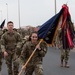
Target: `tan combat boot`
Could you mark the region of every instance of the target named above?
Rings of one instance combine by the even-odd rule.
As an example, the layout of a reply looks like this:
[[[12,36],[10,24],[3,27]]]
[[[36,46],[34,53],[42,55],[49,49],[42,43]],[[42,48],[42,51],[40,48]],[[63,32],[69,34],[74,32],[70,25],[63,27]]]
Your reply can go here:
[[[70,67],[66,61],[65,64],[65,66],[63,67],[68,68]]]
[[[63,58],[61,61],[61,65],[59,66],[63,67]]]
[[[59,66],[63,67],[64,65],[63,66],[64,62],[64,56],[61,56],[61,65]]]

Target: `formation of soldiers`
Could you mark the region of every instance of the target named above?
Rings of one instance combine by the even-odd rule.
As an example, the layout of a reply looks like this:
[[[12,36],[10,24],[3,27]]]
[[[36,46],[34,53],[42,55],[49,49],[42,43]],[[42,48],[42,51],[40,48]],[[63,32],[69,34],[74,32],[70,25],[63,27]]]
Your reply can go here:
[[[42,66],[43,58],[45,55],[47,51],[47,44],[44,42],[43,42],[39,45],[37,45],[39,41],[38,35],[37,32],[33,32],[30,36],[30,34],[24,37],[24,35],[22,35],[22,31],[20,34],[20,30],[17,30],[12,27],[14,27],[14,23],[11,21],[10,20],[7,24],[7,28],[9,29],[0,30],[0,75],[2,75],[1,72],[2,63],[2,59],[5,59],[6,65],[7,65],[8,75],[18,75],[19,65],[19,64],[21,64],[16,61],[18,57],[19,59],[20,57],[20,62],[22,61],[25,63],[35,48],[37,48],[37,49],[34,55],[33,56],[33,57],[30,61],[25,70],[25,75],[32,75],[35,69],[35,74],[38,75],[43,75],[43,70]],[[23,63],[22,65],[24,65]],[[27,50],[29,51],[26,51]],[[21,60],[22,59],[24,60]]]
[[[47,44],[44,42],[43,41],[40,45],[36,45],[39,43],[39,40],[37,32],[28,32],[27,36],[25,35],[25,31],[20,30],[22,29],[17,29],[19,30],[12,28],[14,27],[14,23],[11,21],[10,20],[7,24],[7,28],[9,29],[3,29],[5,30],[0,29],[0,75],[3,75],[1,74],[2,66],[2,59],[6,59],[5,60],[8,70],[8,75],[18,75],[19,71],[18,73],[19,66],[21,62],[22,65],[24,65],[31,54],[36,47],[37,49],[37,50],[31,59],[27,66],[25,70],[25,75],[32,75],[35,70],[35,75],[43,75],[43,68],[42,66],[43,58],[47,52]],[[62,42],[61,39],[62,41],[61,34],[61,29],[59,29],[58,32],[58,34],[55,40],[55,44],[57,44],[57,46],[60,50],[61,57],[60,55],[61,62],[61,65],[59,66],[63,67],[66,66],[64,67],[69,68],[68,62],[69,58],[70,49],[64,50],[62,46]],[[64,64],[65,61],[65,66]],[[18,63],[19,61],[20,63]]]

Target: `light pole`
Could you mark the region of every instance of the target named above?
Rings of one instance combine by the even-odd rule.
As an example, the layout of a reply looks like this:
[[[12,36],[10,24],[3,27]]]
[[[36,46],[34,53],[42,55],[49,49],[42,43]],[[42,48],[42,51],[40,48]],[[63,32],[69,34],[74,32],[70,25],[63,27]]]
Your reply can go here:
[[[18,12],[19,24],[19,29],[20,27],[20,1],[18,0]]]
[[[55,3],[55,15],[56,13],[56,0],[54,1]]]
[[[7,23],[8,21],[8,4],[6,2],[7,8]]]

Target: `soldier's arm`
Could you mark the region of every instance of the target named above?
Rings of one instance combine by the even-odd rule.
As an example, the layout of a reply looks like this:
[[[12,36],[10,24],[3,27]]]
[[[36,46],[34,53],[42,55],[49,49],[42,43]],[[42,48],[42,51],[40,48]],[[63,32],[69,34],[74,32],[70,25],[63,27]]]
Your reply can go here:
[[[21,52],[20,59],[24,61],[24,63],[27,59],[28,52],[27,49],[27,44],[25,43],[23,47]]]
[[[5,40],[4,35],[2,35],[1,40],[1,48],[2,52],[5,52],[6,51],[5,44]]]
[[[43,57],[44,57],[47,52],[47,44],[44,42],[42,42],[40,46],[39,55]]]
[[[18,32],[17,35],[17,43],[16,47],[19,48],[21,48],[22,41],[22,37],[21,36]]]
[[[21,50],[22,39],[20,34],[18,32],[16,36],[17,36],[17,43],[15,49],[16,55],[19,56],[20,56],[21,52],[22,48]]]

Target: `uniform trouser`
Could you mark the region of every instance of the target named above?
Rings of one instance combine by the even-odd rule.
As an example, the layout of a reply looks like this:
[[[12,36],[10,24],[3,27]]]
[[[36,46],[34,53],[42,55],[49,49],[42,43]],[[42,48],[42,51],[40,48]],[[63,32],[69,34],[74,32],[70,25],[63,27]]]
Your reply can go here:
[[[1,70],[2,64],[2,60],[3,56],[2,52],[0,52],[0,72]]]
[[[15,62],[13,62],[13,60],[14,54],[7,54],[9,55],[5,58],[8,70],[8,75],[18,75],[19,64]]]
[[[32,75],[34,71],[35,73],[35,75],[43,75],[43,69],[42,64],[37,64],[35,65],[29,65],[27,66],[25,71],[25,75]]]
[[[70,51],[69,49],[65,50],[61,49],[61,61],[63,62],[64,59],[65,63],[68,63]]]

